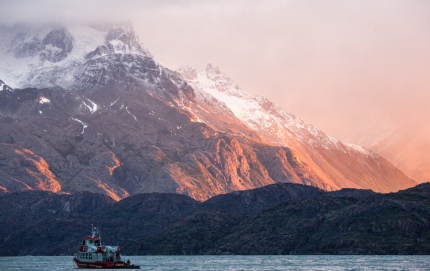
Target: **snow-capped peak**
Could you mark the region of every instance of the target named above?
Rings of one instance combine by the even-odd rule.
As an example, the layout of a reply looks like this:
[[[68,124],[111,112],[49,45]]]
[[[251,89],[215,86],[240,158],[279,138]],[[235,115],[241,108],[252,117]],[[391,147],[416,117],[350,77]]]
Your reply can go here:
[[[17,25],[10,27],[0,27],[0,59],[0,78],[8,81],[13,88],[36,87],[48,87],[59,86],[67,88],[75,82],[77,72],[82,64],[90,60],[108,55],[119,54],[133,54],[145,57],[152,57],[148,50],[141,45],[130,23],[126,23],[106,28],[100,28],[81,25],[59,26],[31,26]]]
[[[135,33],[133,27],[131,23],[126,22],[121,24],[112,26],[108,31],[103,44],[97,47],[94,51],[89,53],[86,57],[86,59],[91,59],[110,54],[138,54],[143,55],[148,57],[152,57],[148,50],[141,44],[138,37]]]
[[[209,63],[206,68],[206,72],[208,76],[213,75],[220,75],[221,73],[218,67],[213,65],[214,64]]]

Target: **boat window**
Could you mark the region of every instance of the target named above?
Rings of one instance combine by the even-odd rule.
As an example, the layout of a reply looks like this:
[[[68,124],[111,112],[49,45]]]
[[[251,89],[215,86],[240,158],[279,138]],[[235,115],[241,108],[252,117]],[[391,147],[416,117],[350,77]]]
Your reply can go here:
[[[96,240],[95,243],[96,246],[100,246],[100,240]]]

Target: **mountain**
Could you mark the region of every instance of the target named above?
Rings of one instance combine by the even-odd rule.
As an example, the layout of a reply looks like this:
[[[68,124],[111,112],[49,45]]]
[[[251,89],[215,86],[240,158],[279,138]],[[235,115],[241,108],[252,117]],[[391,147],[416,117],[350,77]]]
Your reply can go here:
[[[372,189],[376,191],[394,191],[411,186],[415,183],[385,160],[374,153],[356,146],[345,145],[283,110],[264,98],[247,94],[211,64],[205,73],[208,78],[192,79],[191,75],[202,76],[192,70],[176,72],[163,67],[140,42],[131,25],[126,23],[113,26],[24,26],[0,27],[1,48],[0,79],[11,87],[0,92],[0,190],[8,192],[31,190],[42,190],[60,193],[74,193],[85,191],[105,194],[117,201],[134,194],[148,192],[179,193],[203,201],[215,195],[285,182],[307,184],[329,190],[347,187]],[[229,98],[225,100],[220,93]]]
[[[243,90],[226,75],[220,72],[219,68],[209,63],[205,71],[199,73],[191,67],[187,66],[178,70],[195,90],[197,99],[212,105],[213,97],[220,101],[262,138],[263,142],[270,146],[283,147],[285,146],[295,151],[293,158],[306,169],[299,173],[296,167],[295,172],[280,173],[278,165],[272,168],[273,163],[284,163],[284,161],[273,161],[266,165],[270,176],[277,182],[281,182],[287,179],[292,182],[316,185],[328,190],[339,189],[343,187],[368,188],[382,192],[394,191],[414,185],[414,182],[405,178],[402,173],[391,165],[383,158],[373,152],[356,145],[345,144],[327,135],[322,131],[303,121],[261,96],[250,94]],[[305,177],[309,175],[313,177],[311,181]]]
[[[430,129],[429,124],[412,121],[409,124],[395,131],[371,147],[372,150],[378,153],[404,172],[408,176],[419,183],[424,182],[428,182],[430,179],[430,161],[429,157],[430,149],[429,137],[430,133]]]
[[[10,193],[0,193],[0,255],[6,256],[29,255],[71,255],[75,252],[82,237],[90,233],[90,224],[101,222],[101,231],[104,244],[120,244],[125,255],[144,255],[249,254],[430,254],[429,240],[430,236],[430,184],[426,183],[397,193],[381,194],[356,189],[328,192],[313,187],[296,184],[285,183],[270,185],[265,187],[219,195],[201,203],[185,195],[161,193],[137,194],[116,202],[107,196],[85,192],[75,193],[71,195],[40,191],[26,191]]]

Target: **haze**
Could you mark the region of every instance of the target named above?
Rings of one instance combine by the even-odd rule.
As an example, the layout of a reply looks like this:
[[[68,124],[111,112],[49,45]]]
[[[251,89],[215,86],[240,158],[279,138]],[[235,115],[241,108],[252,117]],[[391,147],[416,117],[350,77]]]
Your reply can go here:
[[[173,70],[188,64],[202,71],[209,62],[217,65],[242,88],[253,93],[263,95],[297,116],[339,139],[369,147],[396,129],[412,121],[422,122],[430,117],[428,106],[430,98],[430,2],[426,0],[334,1],[273,0],[265,1],[238,0],[234,1],[140,1],[136,0],[116,1],[50,1],[46,0],[12,1],[0,0],[2,23],[56,21],[60,20],[65,22],[131,19],[142,43],[149,49],[157,60]]]

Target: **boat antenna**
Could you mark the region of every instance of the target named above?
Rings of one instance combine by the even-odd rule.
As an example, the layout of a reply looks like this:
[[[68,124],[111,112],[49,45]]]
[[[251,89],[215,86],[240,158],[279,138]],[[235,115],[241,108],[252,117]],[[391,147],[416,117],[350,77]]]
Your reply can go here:
[[[92,225],[92,233],[91,238],[94,238],[96,236],[97,228],[93,226],[93,223]]]

